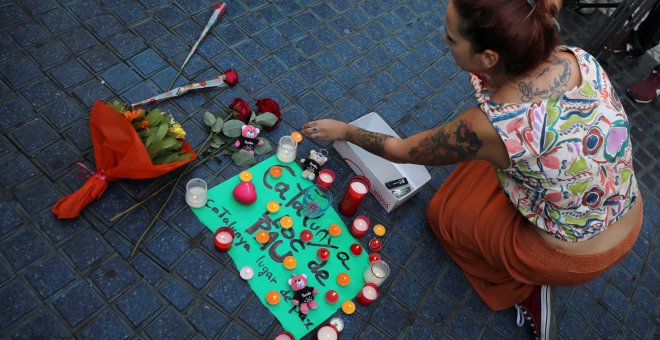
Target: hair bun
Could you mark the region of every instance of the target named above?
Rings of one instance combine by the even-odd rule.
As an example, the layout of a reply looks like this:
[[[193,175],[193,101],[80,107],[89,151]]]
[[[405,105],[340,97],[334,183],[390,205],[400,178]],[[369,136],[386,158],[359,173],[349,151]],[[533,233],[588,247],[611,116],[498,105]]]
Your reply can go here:
[[[526,0],[528,4],[532,5],[532,11],[539,15],[543,16],[548,21],[553,21],[557,16],[562,6],[562,0]]]

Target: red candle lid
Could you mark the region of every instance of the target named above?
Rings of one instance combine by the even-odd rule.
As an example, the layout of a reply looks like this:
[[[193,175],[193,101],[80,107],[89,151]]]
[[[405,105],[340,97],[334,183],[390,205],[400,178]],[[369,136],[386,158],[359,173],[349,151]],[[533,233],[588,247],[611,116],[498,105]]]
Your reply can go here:
[[[371,253],[368,258],[370,263],[372,263],[381,259],[381,258],[380,254],[376,253]]]
[[[304,242],[309,242],[312,240],[313,236],[312,232],[308,230],[303,230],[300,234],[300,239]]]
[[[326,292],[325,298],[328,303],[332,304],[336,303],[339,299],[339,294],[334,290],[330,290]]]
[[[317,257],[321,260],[323,261],[327,261],[330,256],[330,253],[328,249],[326,248],[320,248],[317,252]]]
[[[372,239],[371,241],[370,239],[369,246],[370,250],[374,252],[378,251],[382,248],[382,244],[380,240],[378,239]]]

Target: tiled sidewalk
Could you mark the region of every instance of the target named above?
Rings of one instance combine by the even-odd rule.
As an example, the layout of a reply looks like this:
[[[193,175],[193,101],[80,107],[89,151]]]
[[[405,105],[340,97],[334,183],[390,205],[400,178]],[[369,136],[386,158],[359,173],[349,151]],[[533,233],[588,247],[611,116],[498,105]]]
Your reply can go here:
[[[49,212],[54,201],[82,185],[75,162],[94,165],[88,129],[88,114],[94,102],[118,97],[130,103],[164,91],[210,15],[213,3],[203,0],[160,1],[84,0],[1,0],[0,5],[0,333],[0,338],[209,338],[238,339],[271,338],[282,328],[242,281],[229,258],[214,251],[211,236],[185,204],[181,187],[154,227],[138,255],[130,258],[130,249],[166,197],[165,192],[114,224],[109,219],[152,192],[174,176],[154,180],[113,182],[102,198],[89,206],[78,220],[59,221]],[[404,137],[440,123],[473,103],[466,74],[459,72],[442,40],[445,1],[425,0],[404,1],[296,0],[279,1],[228,0],[228,11],[191,60],[178,84],[213,78],[226,68],[236,68],[240,83],[230,90],[197,92],[159,105],[184,123],[190,143],[198,146],[206,136],[202,112],[219,110],[237,96],[251,101],[268,96],[282,104],[285,122],[266,135],[272,140],[297,129],[310,118],[331,117],[350,121],[369,111],[377,111]],[[363,212],[389,228],[382,254],[394,270],[379,301],[348,316],[338,313],[347,324],[341,339],[530,338],[526,330],[516,327],[514,309],[493,314],[478,298],[461,273],[436,242],[424,221],[425,204],[453,167],[430,169],[434,179],[411,202],[387,215],[372,197],[362,206]],[[622,262],[601,277],[583,286],[558,288],[557,313],[561,338],[586,339],[601,338],[660,339],[660,239],[658,231],[660,224],[659,102],[640,106],[622,95],[626,87],[649,72],[655,62],[647,56],[635,60],[613,55],[607,67],[632,121],[636,168],[645,204],[645,226],[634,250]],[[586,18],[566,9],[561,18],[565,40],[580,45],[607,19],[598,13]],[[226,160],[207,162],[185,178],[203,177],[213,186],[241,170]],[[340,198],[351,170],[332,151],[330,166],[343,180],[333,186]],[[301,155],[317,146],[306,140]]]

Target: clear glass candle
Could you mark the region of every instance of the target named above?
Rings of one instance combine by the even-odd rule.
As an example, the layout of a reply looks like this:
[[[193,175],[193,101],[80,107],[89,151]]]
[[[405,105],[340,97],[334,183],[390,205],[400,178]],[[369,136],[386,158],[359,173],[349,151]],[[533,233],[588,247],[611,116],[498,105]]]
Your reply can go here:
[[[207,183],[203,180],[199,178],[195,178],[188,181],[186,187],[186,191],[185,198],[186,202],[190,207],[195,208],[199,208],[204,206],[207,202]]]
[[[276,155],[279,161],[283,163],[288,163],[292,162],[296,159],[297,141],[291,136],[282,136],[279,141],[277,150]]]
[[[382,261],[381,259],[370,264],[368,268],[364,271],[364,279],[366,283],[373,283],[378,286],[382,285],[382,283],[386,280],[390,273],[390,269],[386,262]]]
[[[304,189],[302,204],[303,204],[303,213],[310,218],[316,218],[322,216],[331,205],[333,201],[333,195],[329,188],[316,184]]]

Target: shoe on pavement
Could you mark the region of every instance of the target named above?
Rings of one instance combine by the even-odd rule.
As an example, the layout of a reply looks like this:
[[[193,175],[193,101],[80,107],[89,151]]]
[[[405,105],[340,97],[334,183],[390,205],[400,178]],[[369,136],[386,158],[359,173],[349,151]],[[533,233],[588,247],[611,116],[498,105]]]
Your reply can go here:
[[[520,304],[515,306],[517,313],[517,325],[521,328],[526,322],[532,329],[536,339],[545,340],[555,339],[556,333],[556,329],[554,317],[552,312],[554,299],[554,295],[550,286],[545,285],[541,286],[536,286],[530,296]]]
[[[656,66],[650,75],[639,81],[630,86],[627,90],[627,94],[635,101],[639,103],[648,103],[660,96],[660,67]]]

